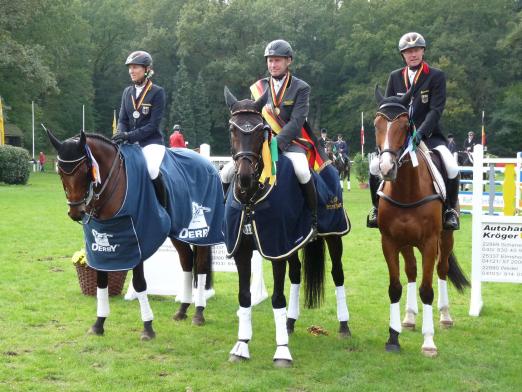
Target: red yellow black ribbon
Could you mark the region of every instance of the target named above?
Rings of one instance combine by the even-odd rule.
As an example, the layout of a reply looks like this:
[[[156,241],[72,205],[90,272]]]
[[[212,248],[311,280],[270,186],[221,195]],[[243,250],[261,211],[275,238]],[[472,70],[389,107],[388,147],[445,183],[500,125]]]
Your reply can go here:
[[[145,97],[150,90],[152,86],[152,81],[148,80],[146,85],[140,95],[138,99],[138,103],[136,105],[136,101],[133,95],[131,94],[132,101],[134,110],[139,111]]]

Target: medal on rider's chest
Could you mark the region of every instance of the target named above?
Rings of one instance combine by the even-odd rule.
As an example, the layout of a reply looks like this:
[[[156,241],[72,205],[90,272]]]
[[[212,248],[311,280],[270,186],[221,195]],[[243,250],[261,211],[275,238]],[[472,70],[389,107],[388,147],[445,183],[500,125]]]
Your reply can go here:
[[[136,110],[135,110],[132,115],[134,117],[132,118],[138,119],[140,117],[140,113]]]
[[[276,115],[279,115],[280,113],[280,108],[278,107],[276,107],[275,110]]]

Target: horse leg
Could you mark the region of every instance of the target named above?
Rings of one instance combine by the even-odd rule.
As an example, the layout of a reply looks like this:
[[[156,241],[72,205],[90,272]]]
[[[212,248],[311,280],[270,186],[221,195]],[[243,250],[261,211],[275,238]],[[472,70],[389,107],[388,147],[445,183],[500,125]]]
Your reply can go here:
[[[194,254],[189,244],[180,241],[173,238],[171,240],[178,253],[180,262],[182,269],[182,284],[181,293],[179,294],[180,302],[180,306],[172,318],[176,321],[180,321],[187,318],[187,311],[192,301],[193,273],[192,275]]]
[[[412,246],[407,246],[401,249],[401,253],[405,261],[405,269],[408,280],[407,291],[407,300],[405,308],[405,316],[402,322],[402,327],[414,331],[416,326],[416,315],[418,314],[417,293],[416,276],[417,278],[417,269],[416,260]]]
[[[274,285],[272,300],[272,304],[276,330],[276,351],[273,358],[274,365],[277,367],[289,367],[292,363],[292,357],[288,347],[289,337],[286,326],[287,315],[286,308],[286,300],[284,294],[284,286],[286,274],[286,260],[280,261],[272,261],[272,265]]]
[[[299,299],[301,279],[301,263],[298,256],[297,252],[288,258],[289,270],[289,276],[291,284],[290,291],[288,309],[287,320],[286,322],[288,334],[294,333],[295,323],[299,317]]]
[[[440,314],[440,325],[444,328],[450,328],[454,324],[449,312],[449,302],[447,286],[447,279],[449,268],[449,258],[453,248],[454,239],[453,238],[453,231],[443,231],[441,237],[441,246],[439,258],[437,265],[438,283],[438,307]]]
[[[332,267],[331,274],[335,285],[337,308],[337,315],[339,323],[339,336],[343,338],[352,336],[349,327],[348,328],[349,314],[348,307],[346,301],[346,294],[344,284],[344,275],[342,263],[342,257],[343,249],[342,238],[339,236],[334,235],[325,237],[328,246],[330,257],[332,261]]]
[[[254,247],[252,236],[243,236],[243,237],[234,258],[238,273],[239,281],[239,294],[238,292],[239,307],[237,314],[239,320],[238,339],[229,354],[229,362],[235,362],[250,359],[248,344],[252,337],[251,304],[250,282],[251,276],[251,260]]]
[[[382,249],[387,263],[389,274],[389,288],[388,292],[390,300],[390,315],[389,338],[385,345],[386,352],[400,352],[399,335],[402,330],[400,319],[400,300],[402,293],[402,286],[400,282],[399,255],[399,250],[398,248],[391,238],[384,235],[382,237]]]
[[[144,262],[140,262],[133,270],[133,274],[132,283],[136,293],[140,306],[141,316],[144,326],[144,328],[141,334],[140,339],[143,341],[147,341],[153,339],[156,335],[153,329],[152,324],[153,318],[153,313],[149,303],[146,290],[147,286],[144,274],[143,263]]]
[[[97,318],[96,322],[92,325],[88,332],[90,334],[101,336],[104,334],[104,323],[110,312],[109,302],[108,283],[108,272],[104,271],[97,271]]]
[[[197,278],[197,285],[195,299],[196,312],[192,320],[193,325],[201,326],[205,323],[205,319],[203,313],[206,306],[205,288],[206,286],[207,276],[209,273],[209,264],[208,262],[210,254],[210,246],[197,246],[195,249],[195,258]]]
[[[423,319],[422,332],[424,339],[422,347],[422,352],[425,356],[434,357],[437,355],[437,349],[434,342],[433,335],[434,337],[433,312],[432,306],[434,295],[432,284],[435,261],[438,252],[439,240],[439,235],[433,235],[432,237],[425,241],[421,249],[423,270],[422,281],[419,290],[420,297],[423,304]]]

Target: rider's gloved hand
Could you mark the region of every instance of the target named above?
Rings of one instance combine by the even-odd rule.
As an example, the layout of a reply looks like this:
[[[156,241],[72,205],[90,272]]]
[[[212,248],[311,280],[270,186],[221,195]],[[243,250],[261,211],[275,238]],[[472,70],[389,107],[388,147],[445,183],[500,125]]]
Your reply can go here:
[[[125,143],[123,142],[128,141],[128,134],[129,133],[125,132],[118,131],[114,136],[113,134],[112,141],[113,141],[118,144]]]
[[[423,139],[425,138],[425,135],[423,131],[419,129],[419,130],[416,131],[413,137],[413,141],[412,141],[415,146],[418,146],[422,140]]]

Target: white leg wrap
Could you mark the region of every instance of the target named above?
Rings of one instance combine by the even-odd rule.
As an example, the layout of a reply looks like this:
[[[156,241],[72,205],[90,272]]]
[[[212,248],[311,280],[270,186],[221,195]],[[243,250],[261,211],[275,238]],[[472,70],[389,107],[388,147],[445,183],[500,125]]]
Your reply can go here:
[[[287,313],[285,308],[275,309],[274,307],[273,311],[276,330],[276,342],[278,346],[287,345],[289,340],[286,325]]]
[[[291,361],[293,360],[289,350],[288,346],[277,346],[276,351],[273,358],[274,360],[279,359],[283,359]]]
[[[349,313],[346,301],[346,295],[344,286],[337,286],[335,290],[336,291],[337,307],[337,313],[338,321],[342,322],[343,321],[349,321]]]
[[[445,280],[438,279],[438,309],[440,310],[449,307],[449,303],[447,285],[447,281]]]
[[[397,332],[400,333],[402,332],[402,327],[400,319],[400,303],[398,302],[390,304],[390,327]]]
[[[205,287],[207,274],[198,274],[198,278],[197,276],[198,281],[195,296],[195,306],[197,307],[199,306],[206,307]]]
[[[447,172],[448,178],[451,179],[455,178],[459,174],[458,164],[454,157],[449,150],[445,145],[441,145],[434,148],[439,152],[441,156]]]
[[[238,340],[230,352],[231,355],[236,355],[236,356],[245,358],[250,359],[248,344],[244,342]]]
[[[433,336],[434,334],[433,313],[433,309],[431,305],[429,305],[423,304],[423,317],[422,334],[425,335],[429,335]]]
[[[344,189],[344,181],[342,180],[340,180],[340,185],[341,189]]]
[[[406,312],[410,312],[414,314],[418,314],[417,292],[417,287],[416,282],[412,282],[407,284],[407,293]]]
[[[138,292],[137,295],[139,301],[141,313],[142,321],[145,321],[144,322],[153,320],[153,313],[149,303],[147,295],[147,291],[146,290],[142,292]]]
[[[349,180],[347,182],[347,189],[350,190],[351,190],[351,184]]]
[[[192,290],[193,286],[192,279],[192,273],[191,271],[187,272],[183,271],[182,274],[183,279],[182,284],[182,291],[179,295],[180,301],[182,303],[192,303]]]
[[[288,308],[288,312],[287,317],[290,318],[297,320],[299,317],[299,302],[300,288],[300,284],[291,284]]]
[[[104,288],[103,289],[98,287],[97,290],[97,317],[108,317],[110,313],[109,300],[108,287]]]
[[[250,307],[247,308],[239,307],[239,310],[237,311],[237,315],[239,319],[238,340],[252,340],[252,329],[251,312],[252,308]]]

